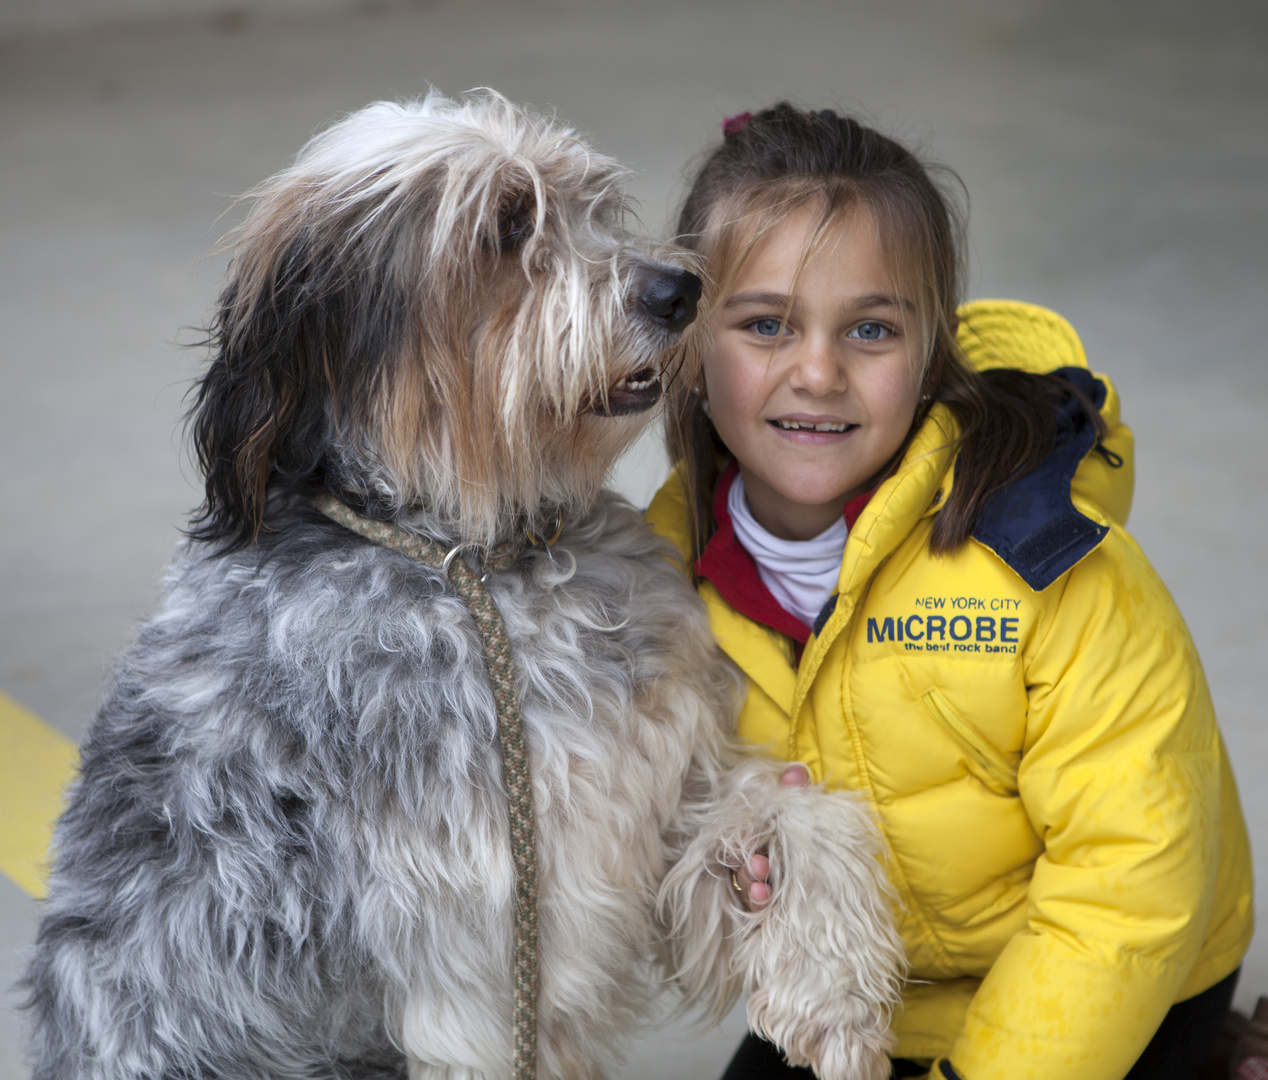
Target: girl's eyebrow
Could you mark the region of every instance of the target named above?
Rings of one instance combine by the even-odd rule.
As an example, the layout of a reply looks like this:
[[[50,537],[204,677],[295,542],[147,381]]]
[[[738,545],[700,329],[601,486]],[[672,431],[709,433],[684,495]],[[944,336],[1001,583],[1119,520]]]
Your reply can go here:
[[[846,306],[852,309],[892,308],[901,309],[910,305],[900,296],[885,294],[871,294],[859,297],[851,298]]]
[[[778,307],[785,310],[791,301],[788,295],[769,292],[741,292],[728,297],[722,306],[726,308],[749,306]],[[869,294],[864,296],[848,298],[841,306],[851,310],[883,308],[901,309],[908,306],[906,301],[898,296],[886,294]]]
[[[790,299],[788,295],[766,292],[744,292],[735,294],[727,298],[723,305],[724,309],[743,306],[776,306],[787,309]]]

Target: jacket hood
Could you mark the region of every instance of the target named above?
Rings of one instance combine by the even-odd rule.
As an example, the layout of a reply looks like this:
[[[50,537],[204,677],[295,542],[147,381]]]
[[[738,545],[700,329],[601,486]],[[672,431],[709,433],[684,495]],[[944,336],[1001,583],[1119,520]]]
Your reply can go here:
[[[966,303],[958,309],[957,342],[972,366],[979,371],[1005,367],[1047,374],[1065,368],[1090,370],[1080,337],[1068,321],[1049,309],[1017,301],[989,299]],[[1111,520],[1125,526],[1129,515],[1134,489],[1134,437],[1122,420],[1119,395],[1109,379],[1098,373],[1094,377],[1104,390],[1091,393],[1108,431],[1100,441],[1101,453],[1083,460],[1071,483],[1071,497],[1076,507],[1097,521]]]

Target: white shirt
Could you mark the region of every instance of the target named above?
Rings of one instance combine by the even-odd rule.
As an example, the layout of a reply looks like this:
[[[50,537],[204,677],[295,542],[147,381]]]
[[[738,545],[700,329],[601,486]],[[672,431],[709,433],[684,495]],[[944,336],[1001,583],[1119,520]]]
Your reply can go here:
[[[838,583],[845,544],[848,536],[848,525],[842,515],[827,530],[810,540],[800,541],[782,539],[771,534],[755,520],[748,505],[742,475],[737,473],[728,493],[727,506],[737,540],[755,561],[760,578],[781,606],[811,628],[817,616]]]

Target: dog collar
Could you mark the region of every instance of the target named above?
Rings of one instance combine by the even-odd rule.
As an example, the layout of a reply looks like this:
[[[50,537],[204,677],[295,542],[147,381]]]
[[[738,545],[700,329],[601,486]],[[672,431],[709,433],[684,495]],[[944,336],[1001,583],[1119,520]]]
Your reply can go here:
[[[469,542],[460,542],[445,550],[442,542],[422,536],[391,522],[369,517],[358,512],[330,492],[315,495],[309,500],[314,507],[335,522],[371,541],[448,575],[450,566],[460,553],[469,551],[477,556],[482,581],[489,573],[500,573],[510,569],[525,551],[534,548],[552,549],[562,533],[566,518],[562,506],[556,506],[548,527],[552,530],[548,538],[539,537],[534,530],[534,522],[530,519],[525,522],[521,538],[509,539],[489,548]]]

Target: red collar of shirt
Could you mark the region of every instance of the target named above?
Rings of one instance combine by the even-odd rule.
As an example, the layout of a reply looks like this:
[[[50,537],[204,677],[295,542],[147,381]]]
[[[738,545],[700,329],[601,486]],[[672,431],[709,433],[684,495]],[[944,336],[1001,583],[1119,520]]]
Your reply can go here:
[[[715,494],[713,509],[717,528],[694,566],[696,574],[711,581],[725,601],[736,611],[757,622],[785,634],[801,646],[806,645],[812,629],[782,607],[760,578],[755,561],[737,540],[727,505],[728,494],[739,466],[733,461],[720,478]],[[849,501],[843,509],[848,528],[852,528],[874,492],[869,491]]]

